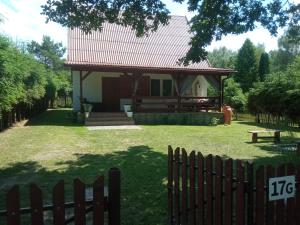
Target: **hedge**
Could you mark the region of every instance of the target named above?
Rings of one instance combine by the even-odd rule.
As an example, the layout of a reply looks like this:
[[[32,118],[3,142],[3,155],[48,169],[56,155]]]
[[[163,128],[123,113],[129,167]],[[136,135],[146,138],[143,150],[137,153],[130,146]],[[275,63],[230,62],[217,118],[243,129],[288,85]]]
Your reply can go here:
[[[224,117],[223,113],[213,112],[197,112],[195,113],[138,113],[134,114],[133,118],[134,118],[136,124],[145,125],[213,125],[222,124],[224,121]]]

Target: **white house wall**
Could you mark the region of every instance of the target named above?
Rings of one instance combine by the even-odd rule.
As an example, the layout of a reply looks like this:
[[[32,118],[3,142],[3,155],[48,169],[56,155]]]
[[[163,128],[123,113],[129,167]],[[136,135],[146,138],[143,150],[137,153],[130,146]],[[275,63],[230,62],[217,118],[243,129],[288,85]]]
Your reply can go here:
[[[102,77],[119,77],[123,73],[103,72],[92,72],[83,82],[83,96],[87,101],[94,102],[102,102]],[[80,75],[79,71],[72,71],[73,91],[73,110],[80,110]],[[208,84],[206,80],[203,76],[198,76],[194,82],[192,86],[192,95],[201,96],[207,96],[207,90]],[[150,76],[150,79],[162,79],[160,80],[168,79],[172,79],[172,76],[168,74],[145,74],[142,76]],[[121,104],[120,108],[123,109],[122,105],[132,100],[130,99],[121,99]],[[84,74],[87,72],[85,71],[82,73]]]

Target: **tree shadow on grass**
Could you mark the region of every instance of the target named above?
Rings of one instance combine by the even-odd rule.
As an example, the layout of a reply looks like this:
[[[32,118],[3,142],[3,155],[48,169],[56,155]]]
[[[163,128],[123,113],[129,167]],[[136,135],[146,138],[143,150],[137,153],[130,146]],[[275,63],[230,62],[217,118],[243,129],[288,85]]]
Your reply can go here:
[[[72,183],[73,179],[78,177],[88,184],[92,184],[96,177],[103,174],[107,175],[107,171],[112,167],[118,167],[121,171],[122,220],[122,224],[134,225],[165,224],[167,219],[167,189],[166,185],[167,173],[167,155],[154,151],[147,146],[142,145],[129,147],[126,151],[115,152],[108,154],[76,154],[76,160],[65,161],[61,161],[56,164],[60,169],[54,170],[50,170],[41,166],[37,162],[31,161],[13,164],[9,168],[0,169],[0,182],[1,186],[0,208],[3,208],[5,200],[4,195],[13,184],[21,184],[21,197],[23,206],[28,206],[29,201],[28,184],[33,182],[39,185],[43,190],[45,203],[50,203],[51,197],[51,191],[54,185],[61,179],[65,180],[66,198],[72,201]]]
[[[60,108],[58,109],[49,109],[46,111],[28,120],[25,126],[74,126],[78,127],[82,126],[82,125],[73,121],[72,109]]]

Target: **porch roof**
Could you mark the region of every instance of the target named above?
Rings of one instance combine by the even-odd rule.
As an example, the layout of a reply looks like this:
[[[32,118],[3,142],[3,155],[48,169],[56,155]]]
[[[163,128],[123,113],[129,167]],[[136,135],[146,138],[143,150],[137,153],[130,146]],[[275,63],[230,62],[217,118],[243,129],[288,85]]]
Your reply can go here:
[[[190,47],[189,43],[191,36],[186,18],[181,16],[171,16],[168,25],[159,27],[157,31],[145,37],[136,37],[135,32],[129,27],[124,27],[119,25],[107,23],[103,24],[103,28],[101,32],[93,30],[90,34],[86,34],[79,29],[68,30],[68,46],[67,50],[68,56],[65,64],[73,69],[88,70],[122,71],[129,72],[134,72],[138,71],[160,73],[179,73],[214,74],[227,75],[235,71],[230,69],[216,68],[211,67],[207,60],[185,66],[178,62],[181,58],[185,56]]]

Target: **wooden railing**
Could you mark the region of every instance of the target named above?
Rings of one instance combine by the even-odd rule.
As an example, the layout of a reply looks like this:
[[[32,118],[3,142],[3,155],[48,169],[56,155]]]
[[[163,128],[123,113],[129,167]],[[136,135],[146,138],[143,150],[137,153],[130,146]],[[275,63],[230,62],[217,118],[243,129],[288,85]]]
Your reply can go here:
[[[179,96],[162,96],[164,97],[156,96],[136,96],[132,98],[133,106],[133,110],[136,112],[195,112],[212,110],[219,111],[221,107],[221,97],[201,97]]]
[[[86,224],[86,214],[92,213],[92,224],[102,225],[106,224],[111,225],[120,225],[120,173],[119,169],[113,168],[109,170],[107,190],[109,194],[105,194],[104,176],[100,176],[92,185],[92,192],[90,197],[86,198],[86,185],[78,179],[75,179],[73,184],[74,190],[73,196],[74,196],[73,202],[65,202],[64,181],[59,181],[53,188],[53,199],[52,204],[47,205],[43,205],[42,190],[37,185],[33,184],[30,185],[30,207],[24,208],[20,207],[20,189],[18,185],[13,186],[8,192],[6,196],[6,210],[0,210],[0,221],[6,221],[6,225],[18,225],[23,224],[40,225],[45,224],[44,218],[46,214],[43,212],[51,211],[53,216],[51,219],[54,225],[77,224],[81,225]],[[65,215],[67,209],[74,209],[74,214],[70,216]],[[24,214],[24,220],[28,219],[25,214],[29,214],[32,218],[28,221],[24,221],[22,217]],[[108,218],[105,218],[105,212],[108,212]]]

